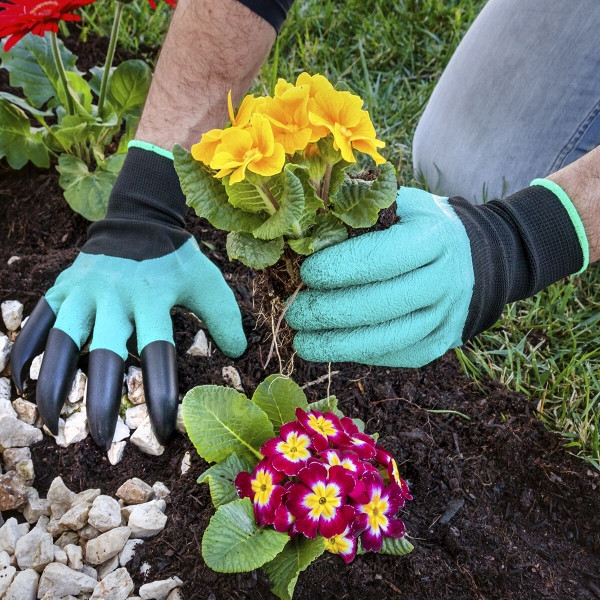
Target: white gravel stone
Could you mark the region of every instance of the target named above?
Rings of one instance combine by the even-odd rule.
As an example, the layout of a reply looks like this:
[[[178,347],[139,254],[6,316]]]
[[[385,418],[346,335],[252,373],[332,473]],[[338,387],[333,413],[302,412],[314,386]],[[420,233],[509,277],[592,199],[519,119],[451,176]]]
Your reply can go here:
[[[25,326],[29,318],[29,315],[22,320],[21,324],[21,328],[22,330]]]
[[[72,414],[66,419],[64,429],[64,436],[65,444],[69,445],[83,440],[86,438],[89,432],[86,407],[82,406],[80,410]]]
[[[98,583],[97,580],[90,577],[82,572],[76,571],[63,564],[57,563],[52,563],[45,568],[40,578],[37,596],[42,599],[45,593],[51,592],[51,598],[58,599],[70,595],[79,596],[77,595],[93,592]]]
[[[87,524],[90,508],[87,503],[80,503],[72,506],[59,520],[59,529],[62,529],[61,533],[66,530],[78,530],[82,528]]]
[[[145,403],[145,398],[143,384],[143,378],[141,369],[137,367],[132,366],[128,368],[127,379],[127,394],[130,402],[135,405]]]
[[[74,545],[78,546],[79,542],[79,534],[76,532],[68,531],[61,534],[59,538],[55,542],[55,544],[61,547],[66,548],[67,545]]]
[[[131,436],[130,441],[136,445],[143,452],[150,455],[157,456],[162,455],[165,449],[165,448],[157,439],[152,429],[149,417],[147,417]]]
[[[17,571],[15,567],[12,566],[8,566],[0,570],[0,598],[5,594],[12,582],[14,578]]]
[[[99,565],[97,569],[98,573],[98,580],[104,579],[107,575],[115,570],[119,567],[119,555],[116,555],[103,563],[103,564]]]
[[[47,494],[47,498],[50,503],[52,516],[58,519],[64,515],[70,507],[75,497],[75,493],[69,490],[60,476],[54,479],[51,484]]]
[[[128,520],[131,513],[134,509],[143,508],[144,510],[148,510],[151,508],[159,509],[158,510],[163,513],[166,511],[166,501],[163,499],[155,499],[148,502],[142,504],[136,505],[132,505],[122,506],[121,513],[124,518]]]
[[[14,417],[5,414],[0,416],[0,449],[3,450],[7,448],[30,446],[42,440],[43,438],[42,432],[37,428],[27,424]]]
[[[18,330],[21,324],[23,313],[23,304],[16,300],[8,300],[0,303],[0,309],[2,314],[2,318],[8,331],[14,331]]]
[[[0,551],[0,569],[4,568],[11,565],[11,557],[7,552],[3,550],[4,551]]]
[[[98,580],[97,571],[94,567],[91,566],[84,563],[82,568],[82,572],[89,576],[97,581]]]
[[[5,369],[9,362],[12,344],[9,338],[4,334],[0,332],[0,373]]]
[[[88,524],[78,531],[79,536],[82,540],[87,541],[95,538],[100,535],[100,531],[88,523]]]
[[[0,477],[0,511],[17,509],[26,504],[28,498],[27,493],[27,485],[21,476],[15,471],[10,471]]]
[[[10,401],[11,395],[11,388],[10,379],[6,377],[0,377],[0,402]]]
[[[150,572],[151,568],[150,564],[146,562],[145,562],[141,564],[139,569],[139,573],[146,577],[149,572]]]
[[[181,579],[177,577],[173,577],[168,579],[147,583],[141,586],[139,590],[139,596],[144,600],[165,600],[170,592],[174,589],[184,584]]]
[[[94,501],[89,512],[88,520],[89,524],[96,528],[101,532],[105,532],[111,529],[121,526],[121,507],[115,499],[106,495],[99,495]]]
[[[118,417],[112,443],[117,443],[126,439],[130,437],[130,429],[124,422],[120,417]]]
[[[18,525],[17,519],[11,516],[0,528],[0,551],[6,551],[9,555],[13,555],[15,551],[15,546],[17,542],[23,535]]]
[[[71,404],[76,404],[83,401],[85,394],[87,383],[87,376],[79,369],[78,369],[74,378],[70,392],[67,398],[67,402]]]
[[[5,467],[7,471],[14,470],[17,464],[24,461],[31,460],[31,451],[29,447],[25,447],[21,448],[10,448],[5,450],[2,456]]]
[[[0,416],[8,416],[14,418],[18,418],[17,413],[11,402],[9,397],[9,399],[4,399],[0,400]]]
[[[183,417],[183,412],[182,405],[180,404],[178,405],[177,416],[176,427],[177,431],[178,431],[184,435],[187,435],[187,431],[184,424]]]
[[[123,500],[127,505],[140,504],[147,502],[153,498],[154,492],[152,487],[142,480],[138,478],[132,478],[123,483],[114,494],[119,498]]]
[[[145,540],[139,539],[129,539],[126,543],[124,547],[119,556],[119,564],[124,568],[130,560],[132,560],[135,554],[135,548],[139,545],[143,544]]]
[[[107,456],[110,463],[113,466],[119,463],[122,459],[126,445],[126,441],[121,441],[116,443],[112,443],[110,448],[107,453]]]
[[[47,499],[40,499],[38,491],[32,487],[27,488],[27,502],[23,510],[23,514],[28,523],[37,523],[37,522],[41,516],[50,516],[50,505]]]
[[[34,569],[27,569],[17,573],[2,600],[35,600],[37,594],[39,578],[39,574]]]
[[[32,568],[39,572],[41,571],[54,560],[54,547],[52,535],[45,530],[48,523],[48,517],[41,516],[36,526],[30,532],[19,539],[15,546],[15,555],[20,569]]]
[[[20,260],[22,258],[16,255],[13,255],[8,259],[7,264],[9,266]]]
[[[130,527],[117,527],[87,542],[85,553],[85,558],[86,562],[92,565],[100,565],[121,552],[126,542],[132,534]]]
[[[83,551],[81,546],[74,544],[68,544],[64,546],[64,551],[66,554],[68,560],[67,565],[71,568],[77,571],[81,571],[83,567]]]
[[[54,545],[54,562],[56,562],[67,565],[68,561],[68,558],[66,552],[60,546]]]
[[[206,357],[210,357],[210,346],[205,333],[201,328],[196,334],[194,338],[193,343],[187,351],[187,353],[193,356]]]
[[[39,354],[33,360],[30,367],[29,375],[30,379],[34,381],[38,379],[41,366],[43,359],[43,353]]]
[[[12,406],[18,418],[27,424],[34,425],[38,419],[39,413],[37,407],[37,405],[22,398],[18,398],[12,402]]]
[[[17,464],[15,470],[18,475],[22,478],[26,485],[30,486],[34,483],[35,475],[33,462],[30,458],[29,460],[23,461]]]
[[[89,600],[126,600],[134,589],[134,584],[128,572],[125,568],[120,568],[103,577]]]
[[[226,384],[230,385],[240,392],[244,392],[241,381],[240,375],[238,371],[235,367],[231,366],[226,366],[222,368],[222,376]]]
[[[154,536],[164,529],[167,521],[167,516],[154,506],[142,505],[138,505],[131,511],[128,522],[128,526],[131,530],[131,537],[146,539]]]
[[[153,484],[152,488],[154,493],[154,497],[157,499],[162,499],[166,500],[170,495],[170,491],[167,487],[163,482],[158,481]]]
[[[90,488],[75,495],[73,499],[71,504],[71,508],[78,504],[84,504],[89,506],[90,508],[97,496],[101,495],[101,490],[97,488]]]
[[[189,451],[186,451],[182,459],[181,465],[180,468],[181,474],[183,475],[188,472],[191,467],[191,455]]]
[[[138,428],[148,416],[147,404],[143,403],[136,406],[131,407],[126,410],[125,417],[125,424],[130,428],[128,429],[134,430]]]
[[[167,600],[183,600],[183,597],[178,587],[177,589],[172,590],[167,597]],[[212,600],[216,600],[213,594]],[[206,600],[211,600],[210,596]]]
[[[64,433],[65,425],[65,420],[62,418],[58,418],[58,435],[55,436],[44,424],[43,431],[49,436],[54,438],[56,444],[62,447],[67,447],[68,445],[66,442]]]

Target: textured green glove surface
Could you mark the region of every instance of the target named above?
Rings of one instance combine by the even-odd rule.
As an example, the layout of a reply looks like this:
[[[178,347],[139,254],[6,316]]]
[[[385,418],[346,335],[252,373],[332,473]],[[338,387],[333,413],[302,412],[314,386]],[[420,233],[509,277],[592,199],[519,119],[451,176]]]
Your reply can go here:
[[[301,267],[301,277],[310,289],[299,293],[286,312],[286,321],[298,331],[294,341],[295,349],[302,358],[313,361],[352,361],[365,364],[405,367],[421,366],[442,355],[445,351],[462,343],[462,333],[468,313],[474,282],[470,242],[464,227],[446,198],[438,197],[426,191],[402,187],[397,194],[397,212],[402,220],[386,230],[366,234],[325,249],[309,257]]]
[[[225,354],[236,357],[242,354],[247,344],[241,322],[241,316],[233,294],[217,267],[203,255],[194,239],[190,238],[185,244],[175,251],[162,257],[140,261],[102,255],[94,255],[81,252],[71,267],[61,273],[45,297],[57,317],[54,327],[66,332],[80,348],[92,333],[91,349],[105,349],[113,351],[125,360],[127,356],[126,343],[135,325],[139,353],[150,343],[159,340],[173,343],[170,309],[175,305],[183,305],[200,317],[206,324],[214,340]]]

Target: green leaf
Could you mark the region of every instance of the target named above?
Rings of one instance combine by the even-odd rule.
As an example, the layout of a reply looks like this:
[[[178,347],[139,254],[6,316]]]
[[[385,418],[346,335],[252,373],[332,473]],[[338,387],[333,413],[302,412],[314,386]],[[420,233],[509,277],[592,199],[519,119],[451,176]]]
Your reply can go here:
[[[179,177],[182,190],[186,196],[188,205],[193,208],[198,216],[205,218],[216,228],[228,231],[251,232],[266,219],[263,215],[248,213],[234,207],[229,203],[223,184],[211,174],[209,170],[199,162],[194,160],[190,152],[177,144],[173,150],[175,161],[175,168]]]
[[[226,248],[230,260],[237,259],[245,265],[258,270],[263,269],[276,263],[283,252],[284,245],[284,241],[282,237],[274,240],[268,241],[256,239],[252,234],[237,232],[230,232],[227,237]]]
[[[91,116],[92,104],[92,91],[88,84],[82,76],[75,72],[67,71],[66,75],[71,91],[71,95],[75,102],[76,109],[75,112]],[[67,105],[67,99],[65,94],[64,87],[60,85],[57,91],[60,104],[65,108]]]
[[[394,202],[397,192],[397,183],[394,168],[390,163],[386,162],[381,166],[379,175],[375,181],[367,182],[355,179],[346,179],[340,188],[335,198],[331,198],[334,205],[332,213],[353,228],[364,228],[373,226],[377,221],[380,210],[389,206]]]
[[[91,116],[78,114],[65,116],[62,120],[60,124],[54,125],[50,128],[54,136],[64,148],[70,149],[76,144],[86,143],[89,137],[91,125],[93,121]]]
[[[257,185],[245,180],[229,186],[229,178],[224,178],[224,187],[230,204],[234,207],[250,213],[258,213],[263,212],[268,214],[274,211],[273,205],[267,198]]]
[[[404,537],[398,538],[383,538],[383,544],[379,553],[400,556],[413,552],[414,546]]]
[[[290,165],[289,169],[294,169],[294,172],[302,184],[304,195],[304,207],[302,213],[298,219],[301,235],[305,235],[309,227],[316,222],[316,214],[319,208],[323,208],[324,206],[322,201],[317,194],[316,190],[310,182],[310,176],[307,170],[298,165]]]
[[[137,60],[128,60],[118,65],[118,66],[110,76],[107,97],[110,103],[120,117],[126,114],[133,115],[139,115],[146,99],[152,77],[151,69],[144,61],[136,59]]]
[[[125,132],[121,137],[119,141],[119,145],[116,153],[119,154],[126,153],[127,151],[129,142],[134,139],[135,135],[139,122],[140,118],[129,115],[130,116],[125,117],[125,121],[126,125]]]
[[[227,573],[251,571],[272,560],[281,552],[289,539],[288,534],[278,532],[272,529],[264,529],[258,526],[255,520],[252,503],[247,497],[218,507],[216,512],[211,519],[202,539],[202,555],[207,566],[215,571]]]
[[[93,92],[98,96],[100,95],[101,83],[104,71],[104,66],[94,66],[89,69],[89,71],[92,75],[88,83]],[[110,72],[114,72],[116,67],[112,67]]]
[[[41,132],[32,132],[28,117],[19,107],[12,104],[4,98],[0,98],[0,158],[6,156],[9,166],[14,169],[20,169],[30,160],[39,167],[50,167],[48,151],[41,138]]]
[[[288,244],[297,254],[308,255],[321,249],[338,243],[346,240],[348,236],[346,228],[339,220],[331,214],[326,214],[318,215],[316,219],[316,224],[314,228],[310,230],[310,235],[299,239],[289,239]]]
[[[197,483],[208,483],[210,490],[211,498],[215,507],[218,507],[238,499],[237,490],[234,483],[235,478],[239,473],[243,471],[251,473],[256,463],[250,461],[245,457],[239,458],[235,452],[221,462],[214,465],[207,470],[198,478]]]
[[[331,172],[329,190],[329,202],[337,196],[341,187],[345,181],[349,179],[347,172],[353,163],[349,163],[343,160],[341,160],[333,165]]]
[[[282,600],[292,600],[294,590],[299,574],[304,570],[325,551],[325,539],[319,536],[315,539],[309,539],[299,535],[290,540],[281,553],[263,567],[273,585],[272,592]]]
[[[118,174],[122,167],[126,157],[126,154],[113,154],[106,159],[105,164],[105,168],[107,172]]]
[[[251,233],[257,238],[267,240],[272,240],[287,234],[297,237],[302,234],[299,220],[302,216],[305,204],[304,199],[304,190],[301,182],[291,169],[286,168],[281,175],[271,178],[268,183],[271,192],[279,204],[277,211]]]
[[[340,417],[343,417],[344,415],[337,407],[338,403],[337,396],[332,395],[317,401],[313,402],[308,405],[308,411],[317,411],[325,413],[327,412],[331,412]]]
[[[50,110],[40,110],[34,107],[30,104],[24,99],[12,94],[8,92],[4,92],[0,91],[0,98],[4,98],[13,104],[18,106],[33,115],[43,117],[50,116],[54,113]]]
[[[63,189],[65,198],[74,211],[91,221],[99,220],[105,216],[108,203],[108,198],[118,174],[102,170],[99,166],[94,172],[90,172],[86,164],[78,158],[71,155],[61,154],[57,168],[60,174],[59,183]]]
[[[183,401],[183,419],[188,434],[200,456],[209,462],[222,461],[234,451],[239,456],[254,460],[263,456],[258,452],[265,441],[274,436],[274,431],[267,415],[243,394],[231,388],[212,385],[196,386],[186,394]]]
[[[7,53],[2,53],[2,66],[10,72],[10,85],[14,87],[22,87],[25,95],[34,106],[39,108],[50,99],[57,96],[62,84],[53,58],[50,34],[46,33],[44,37],[31,34],[27,35]],[[59,49],[65,69],[78,72],[75,68],[76,56],[65,47],[62,41],[58,40]]]
[[[277,433],[282,424],[295,420],[295,411],[298,406],[307,411],[308,405],[306,397],[299,385],[292,380],[280,374],[274,374],[267,377],[256,389],[252,398],[253,402],[267,414]]]

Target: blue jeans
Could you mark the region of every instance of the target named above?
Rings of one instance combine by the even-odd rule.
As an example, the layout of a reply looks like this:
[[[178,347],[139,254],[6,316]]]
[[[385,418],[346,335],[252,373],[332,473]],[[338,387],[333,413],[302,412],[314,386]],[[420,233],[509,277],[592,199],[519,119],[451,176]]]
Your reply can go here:
[[[545,176],[572,162],[600,144],[600,0],[489,0],[463,39],[437,84],[416,130],[413,145],[413,161],[416,175],[426,183],[430,190],[445,195],[460,195],[475,203],[503,197],[527,186],[533,178]]]

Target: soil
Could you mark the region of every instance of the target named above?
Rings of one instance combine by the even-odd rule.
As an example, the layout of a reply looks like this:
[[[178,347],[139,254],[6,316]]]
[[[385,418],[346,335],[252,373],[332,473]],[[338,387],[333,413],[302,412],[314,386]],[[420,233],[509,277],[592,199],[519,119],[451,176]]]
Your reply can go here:
[[[250,349],[234,362],[217,350],[208,359],[187,356],[198,323],[182,308],[172,310],[177,347],[180,393],[200,384],[224,384],[221,367],[232,364],[239,370],[245,390],[250,394],[266,375],[280,371],[280,362],[304,388],[310,402],[334,393],[344,414],[364,419],[369,433],[379,432],[381,444],[394,454],[415,498],[401,513],[415,551],[401,558],[367,554],[346,565],[334,555],[325,555],[300,576],[295,596],[298,600],[402,598],[407,600],[474,599],[600,599],[600,475],[567,453],[560,437],[546,431],[536,415],[531,401],[489,380],[479,386],[464,375],[452,351],[424,368],[411,370],[375,368],[352,364],[332,364],[330,379],[327,364],[306,363],[284,348],[265,365],[272,339],[271,324],[259,318],[259,308],[272,290],[255,285],[255,272],[226,259],[224,234],[190,213],[187,225],[232,286],[242,311]],[[206,567],[201,556],[201,537],[214,510],[206,487],[195,482],[206,466],[185,437],[178,435],[160,458],[144,455],[128,443],[122,462],[113,467],[90,439],[62,449],[48,438],[32,448],[38,491],[43,495],[57,474],[76,492],[95,486],[112,495],[127,478],[137,476],[148,482],[163,481],[171,491],[167,527],[160,535],[144,544],[130,566],[138,585],[144,582],[138,568],[145,561],[151,566],[147,581],[178,575],[184,580],[183,595],[189,599],[273,599],[268,581],[260,571],[237,575],[217,574]],[[24,303],[26,315],[60,272],[72,262],[84,242],[88,223],[71,211],[62,197],[56,173],[28,166],[16,173],[1,161],[0,174],[0,300],[17,299]],[[180,461],[188,450],[192,456],[192,468],[181,476]],[[30,386],[25,397],[35,399],[35,385]],[[12,255],[20,258],[9,266],[7,262]]]

